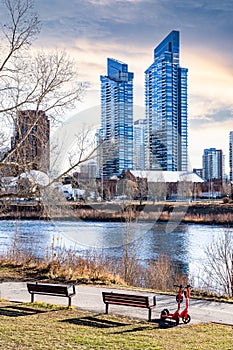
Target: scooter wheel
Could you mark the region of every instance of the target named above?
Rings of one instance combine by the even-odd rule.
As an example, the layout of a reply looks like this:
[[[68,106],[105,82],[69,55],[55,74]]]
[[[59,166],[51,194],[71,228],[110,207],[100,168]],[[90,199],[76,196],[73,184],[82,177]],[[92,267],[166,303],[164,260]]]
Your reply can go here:
[[[160,315],[161,320],[162,319],[166,318],[167,315],[169,315],[169,310],[167,309],[163,309]]]
[[[191,320],[191,318],[189,314],[188,313],[187,317],[182,317],[182,321],[186,324],[190,322]]]

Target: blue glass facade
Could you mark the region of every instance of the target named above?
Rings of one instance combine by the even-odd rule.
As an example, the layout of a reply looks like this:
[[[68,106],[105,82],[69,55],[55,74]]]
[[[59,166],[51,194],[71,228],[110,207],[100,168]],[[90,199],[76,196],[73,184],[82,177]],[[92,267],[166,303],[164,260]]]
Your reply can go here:
[[[144,170],[145,168],[145,139],[146,123],[146,119],[140,119],[134,122],[134,149],[133,165],[133,169],[136,170]]]
[[[188,150],[187,97],[187,74],[188,70],[179,66],[179,31],[173,31],[154,49],[154,62],[145,72],[145,101],[146,109],[147,131],[146,164],[146,169],[151,170],[182,171],[188,171]]]
[[[233,131],[230,131],[229,136],[229,166],[230,170],[229,177],[230,181],[233,181]]]
[[[224,156],[222,150],[218,150],[215,148],[210,148],[208,149],[204,149],[203,157],[202,158],[203,162],[204,178],[208,181],[212,180],[213,179],[218,179],[222,180],[223,179],[224,169]]]
[[[134,74],[128,71],[128,65],[116,60],[108,58],[107,63],[107,76],[100,76],[101,84],[101,137],[104,141],[103,146],[103,177],[108,178],[115,175],[119,176],[123,170],[133,169],[133,80]]]

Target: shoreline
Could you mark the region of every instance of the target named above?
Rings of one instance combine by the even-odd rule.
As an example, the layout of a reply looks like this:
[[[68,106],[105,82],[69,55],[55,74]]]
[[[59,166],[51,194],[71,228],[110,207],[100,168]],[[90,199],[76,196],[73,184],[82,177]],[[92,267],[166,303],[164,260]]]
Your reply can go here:
[[[229,203],[202,203],[198,202],[188,203],[179,202],[171,203],[172,202],[154,203],[156,204],[146,203],[141,204],[133,203],[125,204],[123,208],[122,205],[114,203],[94,203],[90,204],[72,203],[61,203],[47,208],[43,205],[38,204],[9,204],[0,207],[0,220],[59,220],[80,220],[98,222],[122,222],[140,220],[140,222],[146,222],[150,221],[159,222],[178,222],[194,224],[219,225],[233,226],[233,204]]]

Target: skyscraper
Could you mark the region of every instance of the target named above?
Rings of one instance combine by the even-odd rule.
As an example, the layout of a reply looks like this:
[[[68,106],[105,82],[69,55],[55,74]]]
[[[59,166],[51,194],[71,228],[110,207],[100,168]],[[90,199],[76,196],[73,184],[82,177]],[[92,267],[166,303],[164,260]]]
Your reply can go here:
[[[128,65],[117,60],[108,58],[107,63],[107,76],[100,76],[101,84],[101,138],[103,141],[102,150],[102,167],[103,177],[107,178],[114,175],[119,176],[123,170],[132,169],[133,165],[133,78],[134,74],[128,71]]]
[[[171,31],[168,35],[154,50],[154,61],[150,67],[145,71],[145,100],[146,108],[147,130],[146,164],[146,168],[150,170],[188,171],[188,157],[187,150],[188,142],[187,119],[187,75],[188,69],[180,67],[179,56],[180,47],[179,46],[179,31]]]
[[[134,134],[133,142],[134,146],[133,165],[133,169],[136,170],[144,170],[145,168],[145,139],[146,123],[146,119],[140,119],[134,122],[134,131],[133,136]]]
[[[16,162],[18,166],[18,173],[31,170],[39,170],[45,172],[49,171],[49,152],[50,130],[50,123],[48,118],[43,111],[25,110],[17,112],[17,117],[14,126],[14,134],[11,141],[11,148],[14,149],[15,147],[15,151],[12,155],[12,160]]]
[[[230,172],[229,177],[230,181],[233,181],[233,131],[230,131],[229,136],[229,164]]]
[[[224,174],[224,156],[222,150],[218,150],[215,148],[210,148],[208,149],[204,149],[203,158],[203,162],[204,178],[208,181],[215,179],[215,180],[219,180],[222,182]]]

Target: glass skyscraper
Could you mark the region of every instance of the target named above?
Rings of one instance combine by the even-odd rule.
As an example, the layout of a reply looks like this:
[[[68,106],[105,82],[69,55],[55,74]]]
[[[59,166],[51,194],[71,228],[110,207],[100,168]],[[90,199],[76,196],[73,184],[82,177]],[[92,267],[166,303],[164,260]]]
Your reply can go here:
[[[208,181],[215,179],[221,180],[222,181],[224,173],[224,156],[222,150],[218,150],[215,148],[210,148],[208,149],[204,149],[203,158],[202,156],[203,162],[204,178]]]
[[[187,75],[188,69],[180,67],[179,58],[179,31],[171,31],[168,35],[154,50],[154,61],[150,67],[145,71],[145,99],[146,109],[147,131],[146,164],[146,169],[151,170],[180,171],[188,171],[188,150],[187,99]]]
[[[134,122],[134,134],[133,132],[134,138],[134,148],[133,165],[133,169],[136,170],[145,170],[145,139],[146,123],[146,119],[140,119]]]
[[[122,170],[129,170],[133,168],[133,79],[134,75],[132,72],[128,72],[128,65],[117,60],[108,58],[107,61],[107,76],[101,76],[101,126],[102,152],[102,173],[103,177],[108,178],[115,175],[118,176],[122,173]]]
[[[230,170],[229,177],[230,181],[233,181],[233,131],[230,131],[229,136],[229,166]]]

